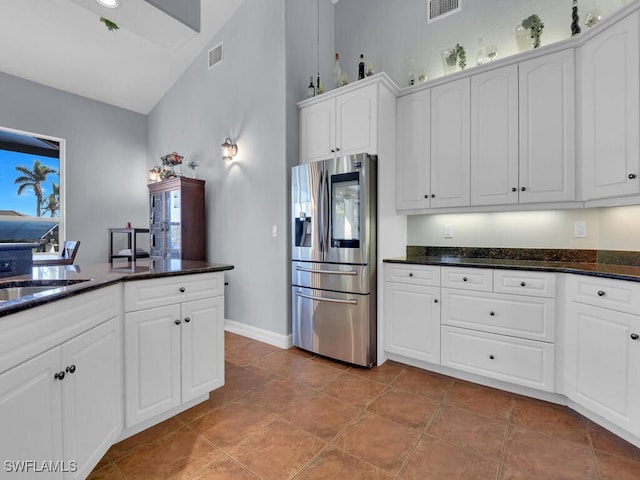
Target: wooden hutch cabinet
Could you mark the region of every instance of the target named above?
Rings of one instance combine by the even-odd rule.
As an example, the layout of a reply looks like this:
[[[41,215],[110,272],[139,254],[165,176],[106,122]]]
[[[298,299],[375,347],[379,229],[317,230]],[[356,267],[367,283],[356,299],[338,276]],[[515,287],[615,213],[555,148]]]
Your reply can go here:
[[[177,177],[148,185],[150,198],[150,258],[159,259],[206,260],[205,184],[205,180]]]

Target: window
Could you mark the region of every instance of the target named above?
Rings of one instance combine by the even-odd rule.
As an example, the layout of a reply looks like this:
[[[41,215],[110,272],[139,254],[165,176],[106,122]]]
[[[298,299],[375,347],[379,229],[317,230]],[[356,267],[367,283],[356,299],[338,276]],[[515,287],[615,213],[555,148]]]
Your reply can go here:
[[[64,217],[64,175],[64,141],[60,139],[8,129],[0,128],[0,242],[39,242],[41,251],[49,251],[57,246],[64,237],[63,233]]]

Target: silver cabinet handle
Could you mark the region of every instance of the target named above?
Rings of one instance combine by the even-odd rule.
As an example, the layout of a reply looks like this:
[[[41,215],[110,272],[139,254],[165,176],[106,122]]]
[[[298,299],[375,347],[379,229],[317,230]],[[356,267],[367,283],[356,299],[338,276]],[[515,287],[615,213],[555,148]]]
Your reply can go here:
[[[344,275],[357,276],[357,271],[337,271],[317,269],[311,269],[298,266],[297,265],[297,270],[303,272],[314,273],[325,274]]]
[[[296,292],[297,296],[305,298],[312,300],[322,301],[334,303],[347,304],[357,305],[357,300],[346,300],[327,298],[316,297],[316,296],[304,294],[299,292]]]

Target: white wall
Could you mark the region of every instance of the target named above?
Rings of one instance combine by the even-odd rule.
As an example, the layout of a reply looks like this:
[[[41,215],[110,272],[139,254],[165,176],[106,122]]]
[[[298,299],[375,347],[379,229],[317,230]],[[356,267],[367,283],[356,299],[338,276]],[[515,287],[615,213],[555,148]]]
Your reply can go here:
[[[289,333],[288,237],[286,233],[288,220],[288,179],[286,133],[285,20],[285,0],[245,0],[228,22],[149,115],[149,167],[164,154],[175,150],[185,156],[185,160],[196,159],[201,165],[196,174],[206,180],[208,261],[233,264],[236,268],[225,275],[229,284],[226,290],[226,318],[280,334]],[[221,158],[220,147],[226,136],[238,142],[239,153],[233,162],[224,162]],[[224,62],[210,70],[207,66],[207,50],[220,42],[224,43]],[[272,224],[279,228],[278,238],[272,238]]]
[[[108,227],[124,227],[129,220],[136,226],[144,227],[148,225],[147,205],[146,132],[146,116],[51,88],[0,72],[0,125],[4,127],[66,139],[66,176],[64,180],[66,191],[66,238],[82,241],[76,260],[78,264],[106,263],[108,254]]]
[[[497,44],[499,57],[518,53],[513,28],[534,12],[538,15],[544,23],[542,46],[570,37],[572,0],[462,0],[462,11],[427,24],[427,0],[340,0],[336,6],[335,37],[336,49],[340,53],[342,68],[347,69],[350,80],[357,78],[357,66],[359,55],[363,53],[367,62],[374,62],[376,71],[385,71],[399,87],[406,87],[412,62],[415,73],[424,67],[428,77],[432,79],[443,75],[441,52],[459,43],[466,48],[468,66],[474,66],[476,57],[479,36],[483,37],[485,45]],[[589,11],[596,10],[603,16],[609,15],[624,4],[625,0],[579,0],[580,27],[585,30],[584,21]]]

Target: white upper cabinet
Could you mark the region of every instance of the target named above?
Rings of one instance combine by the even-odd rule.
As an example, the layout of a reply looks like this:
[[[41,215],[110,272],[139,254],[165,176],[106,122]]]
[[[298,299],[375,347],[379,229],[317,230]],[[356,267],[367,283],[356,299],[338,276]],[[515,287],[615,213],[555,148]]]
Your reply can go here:
[[[471,205],[489,205],[518,203],[518,68],[516,64],[497,69],[471,77]]]
[[[358,153],[377,154],[378,84],[371,84],[360,88],[349,91],[304,107],[300,111],[300,147],[301,163],[307,163],[337,156]]]
[[[582,65],[582,89],[581,96],[582,118],[582,153],[584,165],[584,200],[640,194],[640,51],[638,29],[638,13],[637,11],[590,39],[580,50]]]
[[[396,175],[397,189],[396,208],[400,210],[405,209],[414,209],[429,208],[431,191],[430,160],[430,90],[424,90],[397,99],[397,171]]]
[[[336,155],[346,155],[365,152],[371,154],[377,154],[377,124],[378,110],[377,85],[373,84],[336,97]]]
[[[300,147],[302,164],[303,163],[329,158],[332,154],[332,149],[335,149],[336,128],[335,111],[336,106],[335,99],[329,99],[300,110]]]
[[[431,207],[436,208],[443,207],[466,206],[470,205],[470,78],[464,78],[431,88]]]
[[[574,86],[575,80],[573,50],[569,49],[476,75],[471,78],[471,205],[489,205],[575,201],[575,109]]]
[[[576,197],[575,124],[575,92],[574,49],[569,49],[519,63],[519,203],[532,203],[574,201]]]

